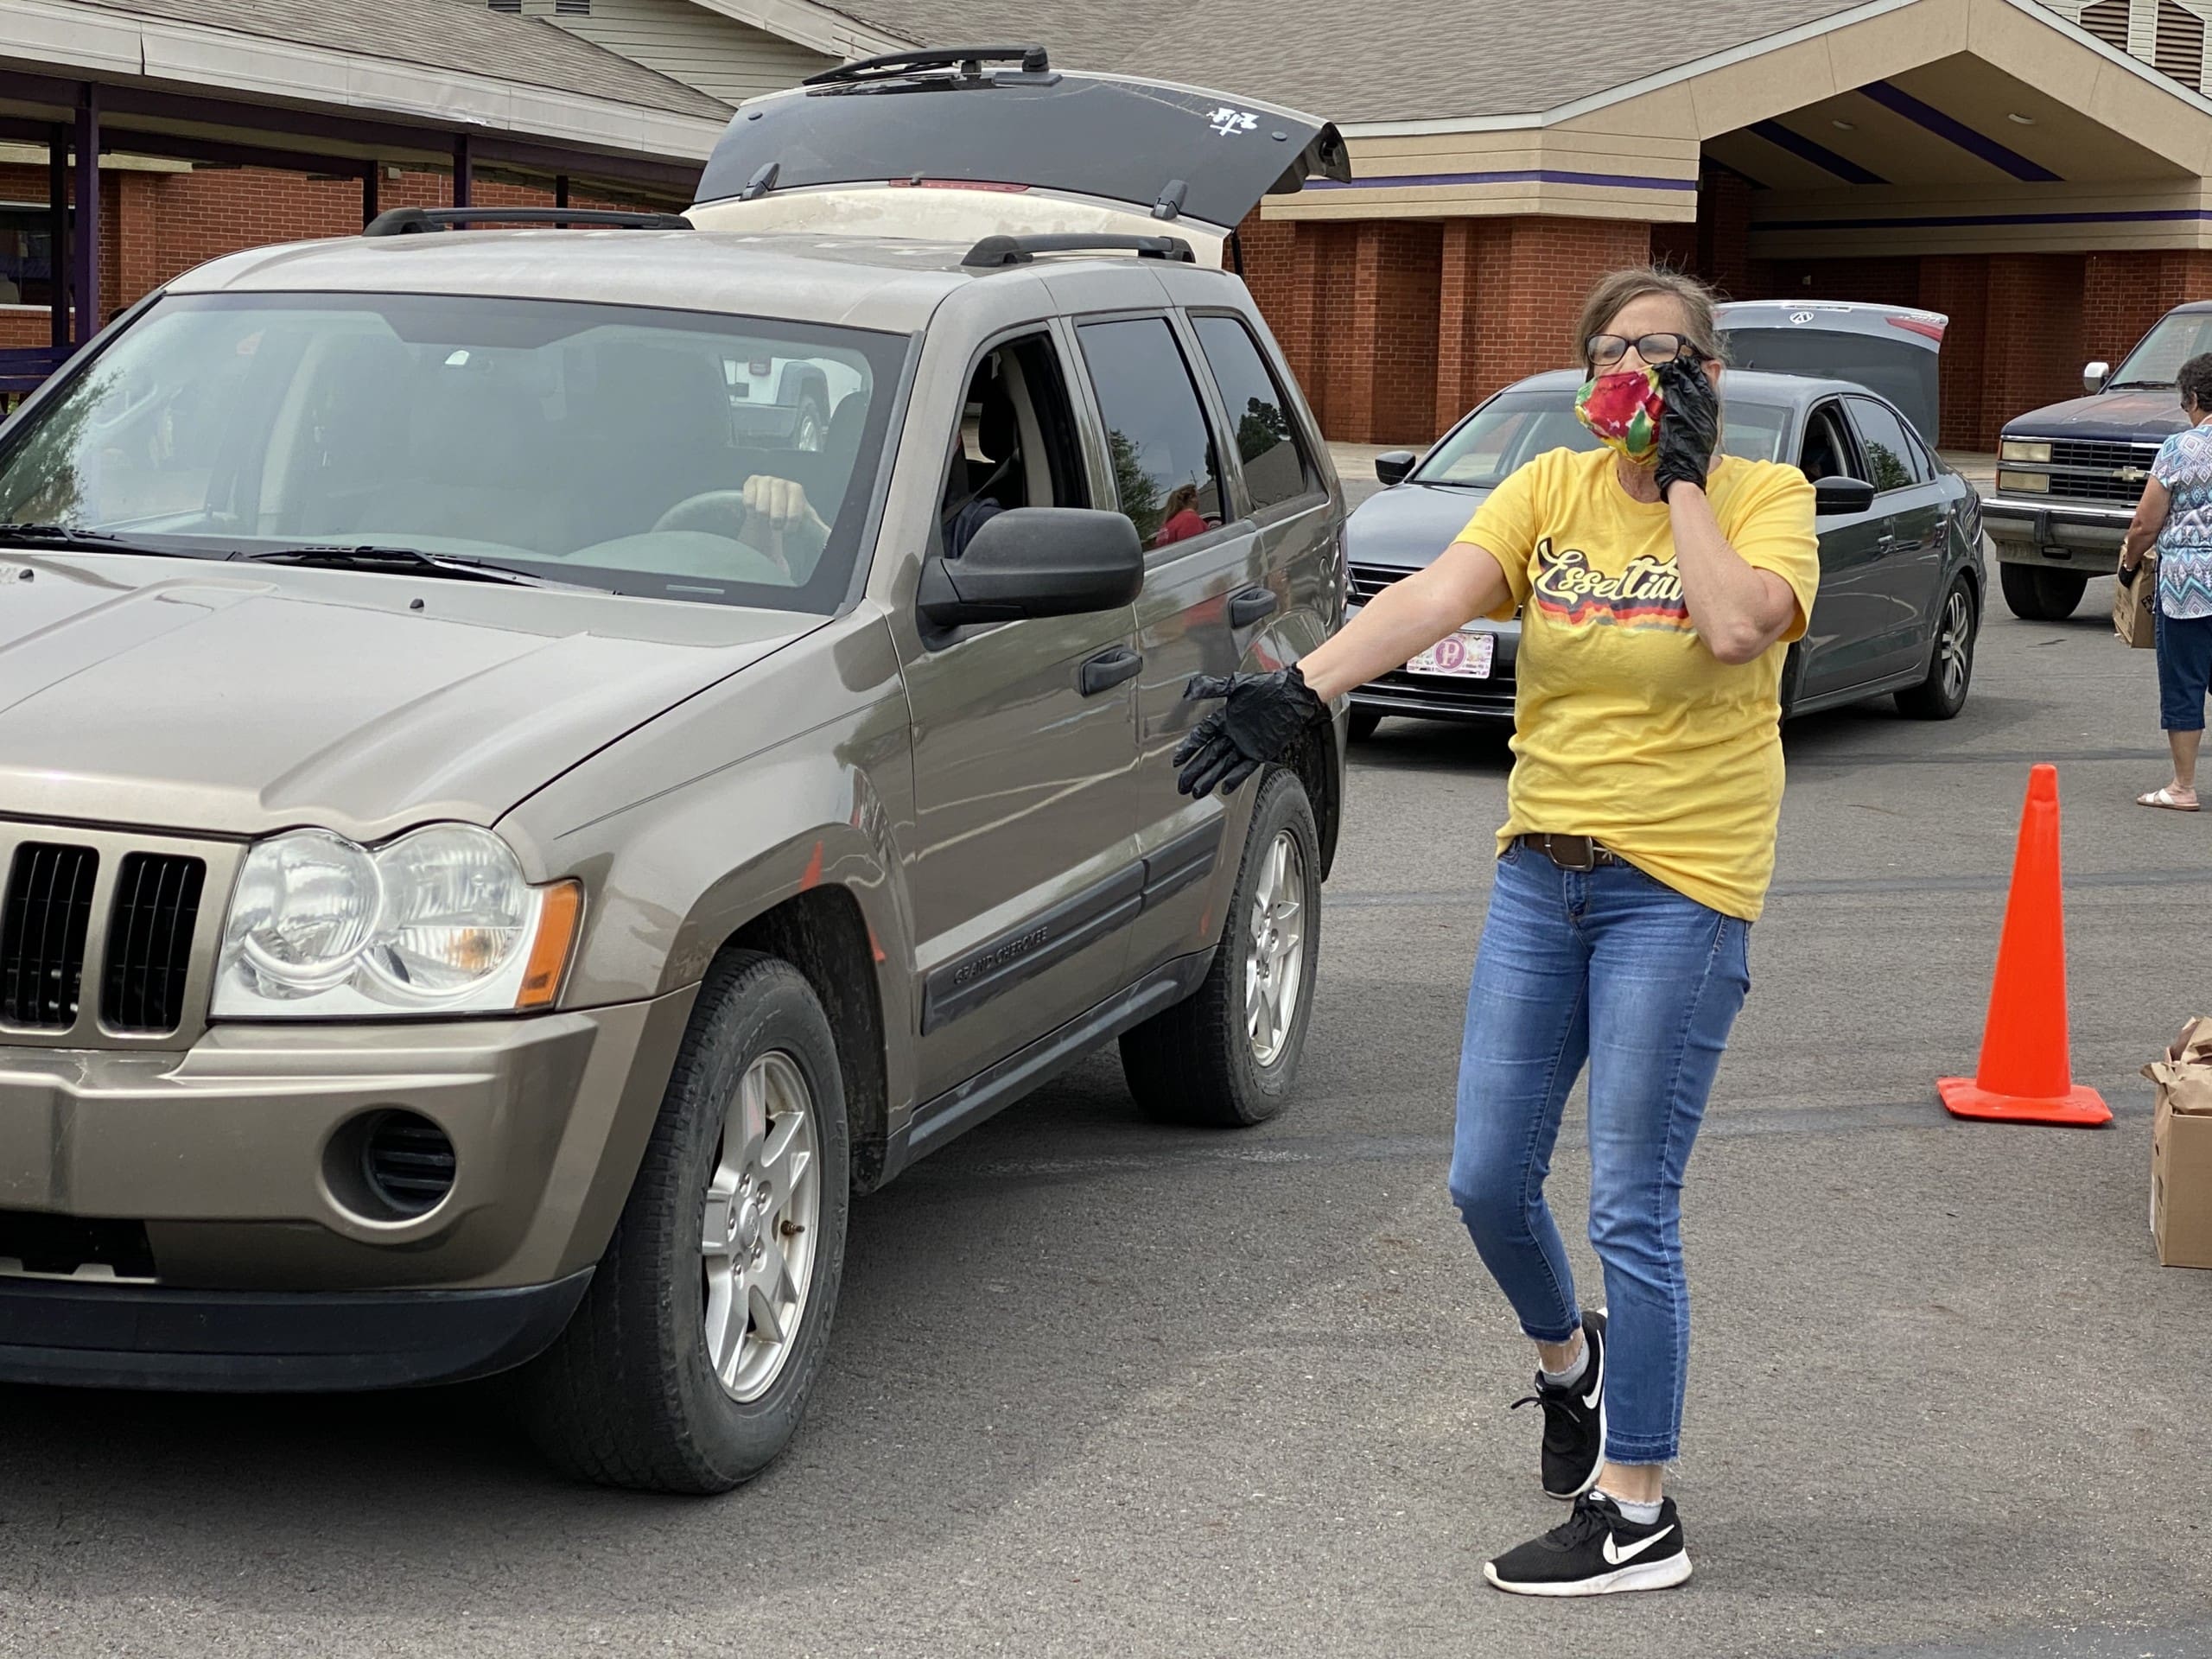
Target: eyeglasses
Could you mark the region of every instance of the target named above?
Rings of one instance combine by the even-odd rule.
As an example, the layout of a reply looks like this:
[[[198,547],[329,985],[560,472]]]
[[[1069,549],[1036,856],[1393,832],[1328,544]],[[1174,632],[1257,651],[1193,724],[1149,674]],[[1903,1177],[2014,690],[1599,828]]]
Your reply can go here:
[[[1624,337],[1608,334],[1593,334],[1586,340],[1586,352],[1590,365],[1599,369],[1619,364],[1632,344],[1644,364],[1656,366],[1683,356],[1694,363],[1702,362],[1704,355],[1686,336],[1677,333],[1653,333],[1631,340]]]

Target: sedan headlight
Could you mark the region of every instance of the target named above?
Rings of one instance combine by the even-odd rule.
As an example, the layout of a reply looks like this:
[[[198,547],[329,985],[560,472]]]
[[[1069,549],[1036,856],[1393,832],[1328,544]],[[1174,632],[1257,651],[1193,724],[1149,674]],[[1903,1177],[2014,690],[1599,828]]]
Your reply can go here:
[[[2050,441],[2005,439],[2000,442],[2000,459],[2008,461],[2018,461],[2036,464],[2047,464],[2051,461],[2052,447]]]
[[[503,839],[475,825],[444,824],[417,830],[373,851],[323,830],[289,832],[257,844],[244,861],[226,922],[211,1012],[213,1017],[334,1017],[507,1011],[550,1006],[557,990],[580,910],[580,890],[574,881],[533,887]]]

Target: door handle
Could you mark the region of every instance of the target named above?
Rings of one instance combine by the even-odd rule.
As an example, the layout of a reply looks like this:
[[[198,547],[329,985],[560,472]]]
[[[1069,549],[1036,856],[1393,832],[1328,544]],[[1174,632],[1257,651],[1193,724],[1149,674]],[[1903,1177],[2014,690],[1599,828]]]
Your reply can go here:
[[[1241,627],[1251,625],[1273,613],[1278,608],[1279,600],[1275,593],[1265,588],[1249,587],[1230,596],[1225,612],[1232,627]]]
[[[1078,671],[1078,690],[1084,697],[1098,695],[1137,676],[1143,668],[1142,656],[1124,647],[1113,647],[1083,661]]]

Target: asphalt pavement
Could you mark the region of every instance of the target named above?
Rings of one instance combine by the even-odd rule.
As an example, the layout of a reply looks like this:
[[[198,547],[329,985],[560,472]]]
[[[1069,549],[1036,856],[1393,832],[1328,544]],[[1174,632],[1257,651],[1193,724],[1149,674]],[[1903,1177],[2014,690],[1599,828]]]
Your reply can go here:
[[[1967,710],[1951,724],[1917,724],[1875,704],[1793,726],[1777,897],[1753,935],[1753,983],[1691,1168],[1685,1221],[1697,1322],[1678,1494],[1697,1575],[1680,1591],[1590,1603],[1523,1602],[1483,1585],[1484,1556],[1562,1518],[1536,1489],[1536,1422],[1507,1407],[1527,1387],[1531,1358],[1444,1195],[1455,1047],[1510,757],[1494,734],[1393,721],[1356,753],[1344,843],[1328,888],[1316,1019],[1298,1101],[1276,1123],[1241,1134],[1176,1132],[1140,1120],[1109,1055],[1091,1061],[855,1206],[849,1277],[826,1382],[791,1453],[751,1488],[719,1501],[654,1499],[564,1485],[537,1466],[493,1388],[372,1398],[253,1401],[0,1390],[0,1653],[41,1656],[772,1654],[783,1656],[1638,1656],[1638,1659],[2171,1659],[2212,1651],[2212,1274],[2158,1268],[2146,1227],[2150,1090],[2136,1073],[2189,1015],[2212,1009],[2201,950],[2212,819],[2137,810],[2130,798],[2165,779],[2150,658],[2110,637],[2101,582],[2067,624],[1990,617]],[[1936,1103],[1934,1078],[1973,1065],[2027,767],[2058,764],[2065,827],[2075,1068],[2119,1113],[2101,1132],[1955,1123]],[[1578,1221],[1587,1190],[1577,1101],[1556,1166],[1554,1202]]]

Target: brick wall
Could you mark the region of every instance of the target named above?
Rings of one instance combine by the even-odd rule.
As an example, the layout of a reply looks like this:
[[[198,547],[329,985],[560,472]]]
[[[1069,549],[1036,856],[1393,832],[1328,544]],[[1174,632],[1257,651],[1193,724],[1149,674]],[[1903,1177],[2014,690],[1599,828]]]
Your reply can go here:
[[[1994,448],[1999,427],[2005,419],[2038,406],[2080,395],[2083,349],[2083,302],[2086,257],[2079,254],[2005,254],[1990,256],[1984,402],[1975,448]]]
[[[1929,256],[1921,259],[1916,302],[1949,318],[1938,362],[1943,428],[1939,442],[1945,447],[1965,449],[1993,448],[1995,430],[2005,414],[1993,411],[1986,394],[1985,369],[1988,347],[1988,259],[1983,255]]]
[[[200,168],[180,173],[107,171],[101,177],[100,298],[104,321],[182,272],[224,254],[271,243],[353,234],[362,225],[362,188],[359,179],[323,177],[256,168]],[[452,178],[445,174],[410,171],[379,180],[379,207],[451,205]],[[479,177],[471,196],[478,206],[550,206],[553,191]],[[0,312],[0,346],[44,345],[50,340],[50,319],[43,313]],[[0,200],[45,201],[49,181],[44,167],[0,166]],[[576,194],[571,203],[577,207],[636,206]]]
[[[2082,340],[2085,357],[2117,364],[2158,318],[2180,302],[2212,298],[2212,251],[2096,252],[2088,256],[2082,301]]]
[[[1641,223],[1529,216],[1446,221],[1440,312],[1434,430],[1440,432],[1488,395],[1529,373],[1572,365],[1577,360],[1573,335],[1583,298],[1598,276],[1615,269],[1647,262],[1654,253],[1650,226]]]

